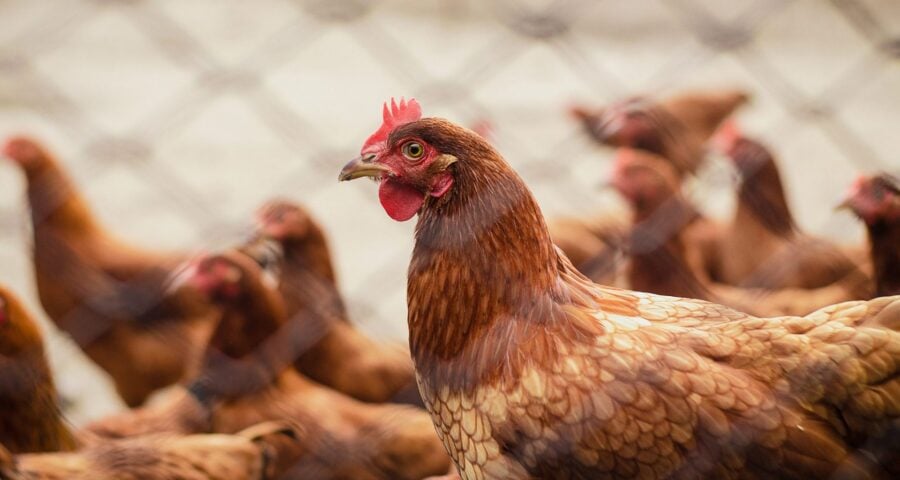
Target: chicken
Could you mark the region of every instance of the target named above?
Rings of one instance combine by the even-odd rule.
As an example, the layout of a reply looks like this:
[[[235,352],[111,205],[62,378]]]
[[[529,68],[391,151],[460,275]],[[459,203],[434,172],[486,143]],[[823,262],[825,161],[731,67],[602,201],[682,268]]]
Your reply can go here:
[[[732,160],[741,179],[736,212],[731,223],[723,235],[721,248],[730,254],[721,256],[719,264],[711,267],[711,277],[722,283],[744,287],[773,289],[792,288],[814,288],[827,286],[852,274],[859,275],[858,268],[848,252],[825,240],[813,237],[800,231],[788,206],[778,168],[772,155],[763,145],[738,133],[734,123],[729,123],[720,133],[717,141]],[[857,296],[864,296],[870,287],[864,284],[860,286]]]
[[[628,254],[627,284],[630,289],[659,294],[709,300],[711,295],[689,264],[683,235],[691,223],[705,221],[696,210],[680,193],[680,182],[674,168],[663,158],[650,153],[621,149],[615,160],[612,184],[629,203],[634,213],[633,223],[627,239],[626,250]]]
[[[695,172],[704,159],[704,146],[722,122],[749,99],[749,94],[739,90],[722,90],[707,92],[687,92],[658,101],[639,96],[627,99],[600,109],[595,109],[579,106],[572,108],[572,114],[581,121],[591,137],[600,143],[616,147],[633,147],[655,153],[671,161],[682,174]]]
[[[282,464],[293,476],[301,478],[361,478],[416,479],[448,471],[449,463],[426,412],[410,406],[363,403],[312,382],[289,367],[295,355],[293,337],[303,334],[305,318],[296,323],[286,322],[284,307],[276,293],[262,284],[259,267],[250,259],[236,252],[212,257],[200,264],[191,282],[203,290],[224,308],[225,314],[211,341],[202,375],[193,389],[222,400],[212,409],[212,429],[219,432],[232,432],[257,422],[274,419],[291,420],[304,440]],[[315,310],[295,313],[300,316],[316,315]]]
[[[554,244],[558,246],[581,272],[597,281],[614,282],[619,274],[619,265],[629,228],[628,213],[620,208],[583,217],[568,216],[551,219],[548,226]]]
[[[861,176],[852,185],[842,206],[850,208],[866,225],[871,261],[873,265],[877,296],[896,295],[900,294],[900,179],[884,173],[869,177]]]
[[[10,292],[0,286],[0,443],[13,453],[65,452],[93,446],[107,438],[122,438],[151,431],[162,431],[192,433],[207,430],[208,419],[202,406],[181,406],[177,416],[139,415],[119,415],[95,421],[104,427],[99,432],[91,429],[73,430],[62,416],[53,377],[44,354],[43,339],[37,325],[19,300]],[[147,428],[147,416],[154,426]],[[159,411],[168,407],[153,407]],[[182,423],[176,429],[177,421]],[[160,428],[162,422],[166,427]]]
[[[0,443],[13,453],[71,451],[78,447],[79,442],[62,418],[52,374],[45,356],[42,336],[38,326],[18,298],[5,288],[0,287]]]
[[[689,92],[657,102],[641,97],[631,98],[602,109],[592,109],[580,106],[572,108],[572,113],[582,122],[592,138],[603,144],[619,147],[630,147],[657,154],[670,160],[682,175],[695,172],[704,159],[704,145],[722,121],[749,98],[747,94],[736,89],[706,93]],[[620,242],[628,230],[629,221],[627,212],[614,210],[596,214],[587,218],[571,217],[552,219],[549,224],[552,239],[566,254],[578,269],[596,281],[609,281],[615,277],[615,270],[608,260],[596,264],[599,258],[614,259],[619,253]],[[711,257],[713,251],[703,254]]]
[[[683,275],[671,269],[676,266],[670,262],[686,262],[683,268],[691,270],[690,277],[698,276],[705,281],[707,266],[718,262],[722,225],[706,217],[685,201],[666,206],[674,216],[669,218],[664,214],[654,215],[654,210],[669,194],[662,195],[655,199],[641,197],[648,194],[657,195],[665,192],[634,192],[638,197],[627,198],[631,195],[613,181],[610,183],[627,199],[631,220],[623,224],[617,219],[614,224],[608,221],[592,229],[594,240],[589,240],[590,235],[572,236],[577,230],[577,224],[563,226],[567,231],[566,242],[558,241],[559,219],[552,220],[548,225],[553,241],[568,256],[571,251],[582,258],[576,268],[595,282],[613,285],[623,285],[621,276],[630,277],[629,281],[650,282],[657,286],[646,283],[632,287],[639,290],[645,288],[655,293],[704,298],[698,289],[676,279]],[[639,164],[648,161],[652,163],[669,162],[656,154],[636,149],[622,148],[616,153],[615,163],[621,166],[634,160]],[[658,277],[652,278],[639,273],[646,268],[659,268],[659,261],[669,265],[666,278]],[[672,174],[664,188],[680,190],[681,179],[674,167],[659,165]],[[664,238],[657,235],[649,243],[644,236],[651,229],[660,229],[671,233],[678,232],[677,237]],[[596,250],[591,257],[583,258],[581,252],[594,248],[601,238],[603,247]],[[584,246],[563,247],[573,240],[582,241]],[[628,271],[623,273],[623,263]],[[631,261],[623,262],[630,255]]]
[[[79,452],[12,455],[0,445],[0,479],[5,480],[258,480],[277,479],[273,467],[279,458],[279,447],[295,434],[291,429],[276,423],[255,425],[234,435],[214,434],[179,437],[159,435],[101,443]]]
[[[389,217],[403,222],[418,214],[407,292],[410,345],[421,393],[438,432],[463,479],[583,478],[808,478],[870,473],[874,475],[898,466],[897,450],[878,441],[897,432],[900,404],[900,331],[859,325],[875,317],[896,318],[900,313],[900,296],[834,305],[806,317],[756,318],[713,303],[603,287],[589,281],[554,247],[534,196],[501,155],[474,133],[442,119],[424,118],[416,101],[385,104],[383,125],[364,143],[360,156],[343,167],[339,180],[369,177],[379,180],[378,197]]]
[[[666,160],[652,154],[624,151],[617,158],[613,184],[628,199],[635,214],[635,224],[630,235],[627,271],[628,287],[640,291],[714,301],[747,313],[767,316],[802,315],[835,303],[864,298],[855,296],[858,289],[869,282],[867,275],[849,275],[844,279],[827,286],[814,289],[790,288],[776,290],[748,289],[717,283],[704,274],[701,255],[695,252],[712,250],[711,248],[687,249],[686,242],[696,246],[697,232],[716,227],[697,226],[701,222],[705,222],[682,194],[677,172]]]
[[[278,272],[279,290],[286,303],[288,318],[305,322],[297,327],[303,333],[296,335],[298,356],[294,364],[301,373],[316,381],[360,400],[371,402],[391,401],[421,405],[417,390],[409,352],[405,347],[376,342],[355,328],[352,324],[337,285],[324,232],[313,218],[302,208],[285,200],[271,201],[261,208],[257,216],[257,238],[244,246],[243,251],[263,264],[274,259],[266,247],[266,241],[276,241],[284,255],[275,256],[275,264],[269,266]],[[315,313],[301,315],[297,313],[307,310]]]
[[[34,140],[17,137],[8,140],[1,150],[25,173],[33,229],[35,274],[39,296],[44,309],[57,327],[71,335],[88,356],[110,375],[122,399],[130,406],[140,405],[153,391],[174,383],[183,377],[201,351],[215,318],[209,307],[184,292],[166,292],[166,280],[184,256],[145,251],[127,244],[111,234],[95,219],[86,202],[55,158]]]
[[[91,426],[91,431],[100,435],[117,430],[122,423],[143,427],[143,431],[132,430],[129,435],[143,435],[154,432],[185,433],[184,425],[205,425],[204,430],[229,434],[263,421],[286,421],[298,432],[299,439],[280,457],[276,471],[292,478],[351,479],[417,479],[446,472],[450,464],[426,412],[412,406],[363,403],[311,381],[291,368],[296,346],[293,338],[303,334],[303,322],[288,322],[281,296],[265,282],[261,268],[250,258],[236,250],[200,259],[194,263],[183,278],[188,285],[202,292],[223,308],[223,316],[211,338],[200,375],[190,382],[187,397],[163,406],[149,406]],[[205,414],[196,409],[197,404],[205,407]],[[313,311],[298,315],[317,315]]]

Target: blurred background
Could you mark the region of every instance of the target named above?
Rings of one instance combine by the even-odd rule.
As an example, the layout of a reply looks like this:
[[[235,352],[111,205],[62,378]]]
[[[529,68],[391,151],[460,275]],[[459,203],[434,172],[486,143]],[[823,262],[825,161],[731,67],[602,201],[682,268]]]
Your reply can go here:
[[[57,153],[107,227],[137,244],[162,249],[213,249],[234,244],[245,236],[254,210],[267,199],[281,195],[306,204],[329,233],[341,285],[356,324],[376,338],[406,341],[405,276],[415,222],[395,223],[382,212],[372,182],[337,183],[337,173],[380,123],[381,102],[395,95],[419,98],[426,116],[442,116],[468,126],[490,121],[498,148],[529,183],[547,216],[590,214],[620,200],[600,188],[613,153],[595,146],[566,111],[575,102],[598,105],[633,94],[664,95],[686,89],[740,87],[754,96],[738,117],[744,130],[766,140],[778,155],[792,206],[803,229],[842,241],[862,240],[862,226],[848,214],[831,210],[856,173],[900,169],[900,133],[900,2],[893,0],[747,0],[740,2],[689,0],[494,1],[408,0],[254,0],[0,0],[0,136],[26,132],[43,140]],[[1,162],[0,173],[0,280],[25,297],[33,311],[41,311],[34,290],[24,178],[12,165]],[[123,408],[102,372],[85,359],[77,348],[45,322],[51,359],[70,419],[77,424]],[[725,162],[714,159],[696,184],[713,215],[727,216],[732,206],[732,180]]]

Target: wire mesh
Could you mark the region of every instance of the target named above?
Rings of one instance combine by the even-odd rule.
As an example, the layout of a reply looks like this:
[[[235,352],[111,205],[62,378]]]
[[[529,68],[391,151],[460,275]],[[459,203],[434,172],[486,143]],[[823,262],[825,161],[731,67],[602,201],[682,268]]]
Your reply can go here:
[[[51,2],[0,0],[0,133],[29,132],[56,150],[104,224],[130,241],[160,249],[214,249],[232,245],[245,233],[253,212],[265,199],[283,195],[307,204],[328,233],[352,319],[375,338],[405,339],[405,273],[412,242],[412,223],[393,224],[381,212],[371,185],[338,185],[335,175],[378,124],[380,101],[393,96],[417,97],[429,116],[442,116],[467,125],[488,119],[495,127],[495,143],[534,191],[546,216],[585,214],[619,200],[595,188],[608,170],[611,151],[597,148],[565,111],[575,101],[598,105],[639,92],[662,96],[689,87],[745,87],[755,99],[738,117],[746,130],[767,140],[781,159],[790,198],[804,229],[840,240],[860,240],[862,230],[855,220],[830,209],[856,172],[898,169],[896,113],[900,108],[900,5],[891,0],[759,0],[736,3],[689,0],[624,1],[455,1],[271,0],[255,2],[208,0],[62,0]],[[12,168],[0,168],[0,280],[29,295],[31,310],[40,311],[33,289],[23,182]],[[121,407],[98,373],[65,338],[50,330],[51,355],[63,394],[74,402],[67,413],[77,424]],[[731,187],[713,173],[705,178],[712,192],[705,206],[721,215],[730,209]]]

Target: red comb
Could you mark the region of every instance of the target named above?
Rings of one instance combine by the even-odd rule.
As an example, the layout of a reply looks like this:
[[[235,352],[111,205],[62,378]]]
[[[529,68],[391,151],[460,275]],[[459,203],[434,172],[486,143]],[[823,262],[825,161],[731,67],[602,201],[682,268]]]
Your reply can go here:
[[[711,140],[712,148],[724,153],[728,154],[740,138],[742,138],[742,133],[736,121],[732,119],[723,123],[718,129]]]
[[[618,170],[626,167],[630,163],[636,160],[636,154],[632,149],[628,148],[618,148],[613,161],[614,169]]]
[[[586,107],[579,105],[572,105],[567,108],[567,112],[571,118],[578,120],[583,120],[588,119],[595,116],[595,112],[590,110]]]
[[[422,114],[420,105],[415,99],[411,99],[407,102],[402,96],[398,105],[392,97],[390,106],[385,102],[383,108],[383,122],[380,128],[367,139],[361,151],[363,153],[368,153],[382,148],[392,130],[399,126],[419,120]]]
[[[490,120],[486,119],[481,119],[471,126],[471,130],[475,132],[485,139],[485,140],[492,141],[494,136],[494,125]]]

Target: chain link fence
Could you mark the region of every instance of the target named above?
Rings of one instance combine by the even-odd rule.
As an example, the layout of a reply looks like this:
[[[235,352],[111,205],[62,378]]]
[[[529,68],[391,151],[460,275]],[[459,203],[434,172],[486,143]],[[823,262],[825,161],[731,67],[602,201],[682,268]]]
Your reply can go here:
[[[574,101],[597,105],[635,93],[662,95],[690,87],[742,87],[753,94],[753,102],[738,116],[746,131],[766,139],[780,157],[791,201],[805,229],[842,240],[861,239],[862,228],[848,215],[837,215],[830,209],[857,172],[900,168],[896,127],[900,97],[900,3],[893,0],[759,0],[740,2],[685,0],[520,1],[208,0],[54,0],[0,0],[0,133],[26,132],[38,137],[57,152],[103,222],[131,242],[161,249],[213,249],[233,245],[246,233],[254,209],[270,197],[285,196],[308,205],[329,234],[342,289],[350,305],[353,320],[368,333],[382,339],[405,340],[405,273],[412,245],[412,222],[395,224],[382,213],[371,184],[337,184],[337,171],[379,124],[381,101],[392,96],[417,97],[428,116],[443,116],[468,125],[487,119],[495,128],[495,143],[530,185],[548,216],[587,214],[617,200],[595,188],[607,170],[612,152],[595,147],[565,110]],[[0,280],[26,296],[33,311],[40,310],[34,291],[23,180],[14,167],[0,166]],[[51,356],[63,394],[74,401],[67,414],[76,423],[122,408],[100,374],[68,340],[48,328]],[[728,212],[732,190],[710,174],[712,212]]]

